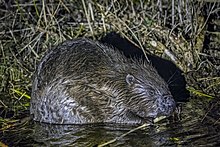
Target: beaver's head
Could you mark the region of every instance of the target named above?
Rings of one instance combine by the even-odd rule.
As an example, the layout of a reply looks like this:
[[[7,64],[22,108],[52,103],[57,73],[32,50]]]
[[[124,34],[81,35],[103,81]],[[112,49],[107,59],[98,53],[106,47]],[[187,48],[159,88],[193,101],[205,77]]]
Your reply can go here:
[[[169,90],[167,85],[159,75],[155,74],[146,74],[141,75],[137,74],[133,75],[131,74],[127,74],[126,78],[126,82],[129,89],[129,93],[130,93],[126,103],[130,111],[140,117],[145,119],[150,118],[155,118],[159,116],[168,116],[172,114],[175,109],[175,102]],[[150,72],[152,71],[147,71]]]

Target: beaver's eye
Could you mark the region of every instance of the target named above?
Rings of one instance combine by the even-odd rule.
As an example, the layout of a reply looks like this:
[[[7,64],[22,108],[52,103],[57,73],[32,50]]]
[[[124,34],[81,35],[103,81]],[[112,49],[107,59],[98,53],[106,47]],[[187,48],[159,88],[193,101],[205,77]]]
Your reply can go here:
[[[129,74],[126,76],[126,82],[130,85],[134,84],[135,79],[133,75]]]
[[[148,91],[149,95],[154,96],[156,93],[157,92],[153,89],[151,87]]]

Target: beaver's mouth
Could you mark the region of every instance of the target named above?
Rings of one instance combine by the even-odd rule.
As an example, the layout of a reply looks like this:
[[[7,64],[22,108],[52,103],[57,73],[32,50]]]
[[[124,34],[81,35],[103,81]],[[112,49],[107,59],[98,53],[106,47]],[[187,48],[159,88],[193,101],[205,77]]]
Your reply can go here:
[[[137,116],[143,119],[147,120],[151,120],[155,119],[158,115],[158,112],[157,111],[153,111],[149,112],[149,110],[146,114],[146,110],[144,111],[145,110],[140,111],[140,109],[136,114]]]
[[[176,102],[172,101],[165,103],[161,103],[161,101],[158,101],[147,110],[146,109],[144,110],[140,110],[139,108],[139,110],[136,114],[140,117],[144,119],[151,119],[153,120],[159,118],[159,119],[164,118],[166,118],[172,115],[174,111],[176,106],[175,107],[175,103]]]

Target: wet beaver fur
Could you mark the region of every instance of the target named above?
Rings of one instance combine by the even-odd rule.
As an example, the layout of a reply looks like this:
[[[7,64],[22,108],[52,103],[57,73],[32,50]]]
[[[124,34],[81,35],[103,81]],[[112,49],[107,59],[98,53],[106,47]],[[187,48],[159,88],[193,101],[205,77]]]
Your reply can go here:
[[[31,104],[30,113],[32,114],[35,121],[57,124],[76,124],[99,123],[117,123],[136,124],[143,123],[158,116],[170,116],[175,108],[175,102],[169,90],[167,85],[152,66],[142,60],[128,59],[118,51],[96,42],[86,39],[76,39],[74,40],[66,41],[52,50],[48,51],[41,61],[34,76],[31,99]]]
[[[177,103],[186,102],[189,100],[189,92],[186,88],[186,84],[187,84],[183,73],[175,64],[170,61],[157,56],[151,54],[147,54],[148,59],[152,65],[157,71],[159,75],[163,78],[168,85],[170,91],[174,99]],[[107,33],[104,37],[102,37],[100,41],[103,43],[108,44],[119,50],[121,52],[128,58],[132,58],[146,60],[146,62],[148,62],[144,54],[142,50],[136,46],[127,39],[122,37],[118,33],[114,32],[109,32],[111,33]]]

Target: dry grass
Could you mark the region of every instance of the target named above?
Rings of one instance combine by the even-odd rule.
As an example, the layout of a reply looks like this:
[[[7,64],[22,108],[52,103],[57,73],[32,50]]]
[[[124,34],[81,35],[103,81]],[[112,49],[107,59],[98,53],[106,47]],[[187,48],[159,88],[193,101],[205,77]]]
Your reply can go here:
[[[210,55],[204,52],[204,43],[207,24],[211,15],[219,14],[219,3],[191,2],[187,0],[179,1],[170,0],[168,3],[160,0],[149,1],[139,0],[126,0],[120,1],[112,0],[104,1],[86,0],[76,1],[70,0],[66,1],[58,0],[41,1],[31,0],[27,1],[21,0],[8,3],[4,0],[0,3],[0,84],[0,108],[8,108],[18,110],[23,110],[28,108],[31,89],[31,77],[36,66],[43,53],[48,49],[65,40],[84,36],[89,37],[94,39],[98,39],[108,32],[115,31],[119,33],[147,52],[161,56],[171,60],[175,63],[186,73],[189,85],[197,90],[201,90],[205,93],[218,96],[220,95],[220,78],[216,66],[220,60],[216,62],[206,57]]]

